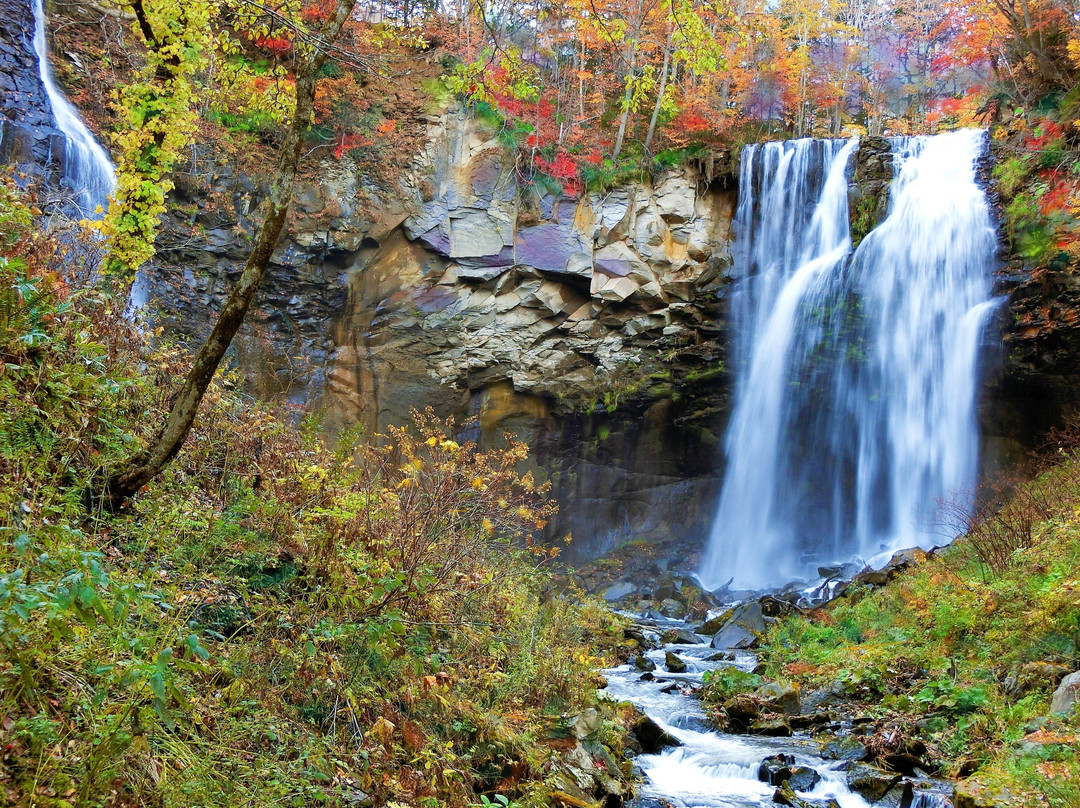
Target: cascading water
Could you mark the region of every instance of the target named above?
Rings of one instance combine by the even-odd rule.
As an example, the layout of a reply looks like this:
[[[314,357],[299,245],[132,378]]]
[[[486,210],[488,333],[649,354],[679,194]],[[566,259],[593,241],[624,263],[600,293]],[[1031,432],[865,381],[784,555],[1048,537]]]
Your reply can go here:
[[[736,403],[726,439],[727,471],[709,544],[700,573],[705,585],[715,587],[732,578],[738,587],[772,586],[804,574],[817,565],[940,541],[938,507],[968,508],[977,470],[978,433],[975,418],[978,346],[992,301],[990,278],[997,243],[986,198],[976,181],[976,164],[985,146],[984,132],[966,130],[937,136],[893,140],[894,179],[888,216],[853,252],[849,229],[847,166],[858,143],[804,140],[747,147],[742,160],[735,254],[736,285],[734,294]]]
[[[35,23],[34,48],[38,60],[40,77],[57,123],[66,140],[66,149],[64,163],[64,181],[76,207],[83,216],[94,217],[98,208],[107,209],[108,197],[117,182],[112,164],[104,150],[80,119],[78,113],[55,84],[48,57],[43,0],[33,0]]]

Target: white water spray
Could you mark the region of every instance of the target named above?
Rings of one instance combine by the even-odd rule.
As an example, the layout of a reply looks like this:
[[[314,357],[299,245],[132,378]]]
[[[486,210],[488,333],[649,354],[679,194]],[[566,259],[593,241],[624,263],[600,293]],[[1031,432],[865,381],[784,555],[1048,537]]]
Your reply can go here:
[[[980,338],[993,303],[989,278],[996,242],[986,198],[976,182],[976,163],[985,147],[983,132],[967,130],[928,138],[897,139],[893,144],[895,174],[888,217],[851,253],[846,175],[849,159],[858,144],[808,140],[748,147],[743,156],[737,217],[736,288],[732,303],[736,330],[736,404],[726,438],[727,473],[700,577],[708,587],[733,579],[737,587],[775,585],[812,571],[816,565],[940,541],[936,511],[944,501],[965,509],[976,478],[978,437],[975,413]]]
[[[105,151],[80,119],[77,111],[64,96],[55,83],[49,61],[45,29],[45,14],[42,0],[32,0],[35,21],[34,48],[38,60],[40,77],[57,123],[66,140],[66,150],[64,162],[64,180],[81,215],[92,218],[98,216],[97,209],[105,210],[108,205],[108,198],[116,183],[115,171]]]

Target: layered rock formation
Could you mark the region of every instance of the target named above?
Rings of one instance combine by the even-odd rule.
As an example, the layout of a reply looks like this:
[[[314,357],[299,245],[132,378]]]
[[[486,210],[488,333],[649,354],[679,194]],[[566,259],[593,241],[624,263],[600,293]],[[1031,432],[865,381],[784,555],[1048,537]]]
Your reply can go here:
[[[539,194],[518,182],[513,154],[460,109],[429,116],[428,147],[402,175],[400,188],[365,186],[346,160],[321,164],[317,180],[300,186],[286,238],[276,252],[252,316],[236,344],[239,365],[258,394],[319,410],[331,432],[359,424],[368,436],[408,419],[411,408],[432,406],[441,414],[476,415],[476,437],[490,445],[511,431],[532,445],[537,468],[550,476],[563,511],[551,530],[552,538],[575,534],[568,558],[590,557],[627,540],[707,531],[718,478],[718,439],[726,413],[722,296],[735,197],[722,181],[707,183],[694,167],[670,171],[630,187],[586,195]],[[262,189],[207,153],[202,173],[185,176],[173,196],[157,262],[143,275],[142,290],[158,316],[176,332],[200,335],[242,264]]]

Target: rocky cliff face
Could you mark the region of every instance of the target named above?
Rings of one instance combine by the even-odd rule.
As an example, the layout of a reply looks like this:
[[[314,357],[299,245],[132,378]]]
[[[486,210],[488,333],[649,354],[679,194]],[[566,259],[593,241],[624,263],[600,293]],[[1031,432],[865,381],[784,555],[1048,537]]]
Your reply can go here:
[[[39,75],[33,47],[34,20],[30,4],[24,0],[0,0],[0,164],[14,164],[21,171],[56,182],[62,173],[64,139],[55,124]]]
[[[718,439],[727,411],[723,299],[735,191],[691,168],[669,171],[632,187],[573,198],[559,194],[538,195],[518,182],[512,154],[460,109],[428,117],[428,146],[406,170],[399,188],[365,186],[346,160],[320,165],[317,180],[300,187],[287,234],[276,254],[249,323],[237,343],[237,361],[258,394],[318,410],[331,432],[358,424],[371,437],[391,423],[406,422],[413,407],[477,417],[476,436],[485,444],[513,432],[533,446],[536,467],[549,475],[563,510],[551,530],[552,538],[574,534],[569,558],[591,557],[628,540],[707,531],[718,480]],[[157,315],[176,332],[201,335],[243,262],[262,188],[207,151],[174,193],[157,262],[144,273],[141,288]]]

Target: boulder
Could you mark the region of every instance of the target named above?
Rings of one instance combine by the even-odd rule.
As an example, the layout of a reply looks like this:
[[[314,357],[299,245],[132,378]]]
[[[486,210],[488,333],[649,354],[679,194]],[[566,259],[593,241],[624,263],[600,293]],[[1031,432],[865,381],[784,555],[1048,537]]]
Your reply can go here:
[[[821,780],[820,775],[814,770],[804,766],[796,765],[794,756],[786,754],[779,754],[764,759],[759,767],[758,776],[759,781],[775,786],[781,786],[786,783],[794,790],[804,792],[812,790]]]
[[[667,598],[660,603],[659,610],[661,614],[668,618],[679,619],[683,618],[687,614],[687,609],[684,604],[672,598]]]
[[[604,590],[601,596],[606,602],[615,602],[636,592],[638,588],[633,583],[627,582],[620,582],[611,586]]]
[[[730,698],[723,704],[723,712],[727,719],[726,724],[729,729],[746,731],[750,725],[761,714],[761,705],[757,700],[746,694],[740,694]]]
[[[656,665],[654,662],[644,655],[636,655],[632,661],[633,666],[638,670],[650,672],[656,670]]]
[[[766,624],[759,604],[755,600],[737,608],[727,623],[714,635],[711,643],[711,647],[722,649],[726,648],[747,649],[755,646],[758,641],[758,637],[765,629]]]
[[[664,642],[670,644],[685,644],[689,645],[704,644],[704,641],[693,632],[687,629],[672,629],[661,635]]]
[[[903,794],[902,776],[887,774],[873,767],[865,765],[858,765],[849,771],[847,778],[847,782],[849,789],[862,797],[868,802],[874,805],[879,805],[883,808],[898,808]]]
[[[687,669],[687,664],[677,655],[673,652],[669,651],[665,655],[665,666],[668,671],[672,673],[684,673]]]
[[[796,715],[800,713],[800,697],[798,689],[790,685],[784,685],[774,682],[770,682],[759,688],[755,694],[761,702],[764,710],[771,712],[783,713],[787,715]]]
[[[1072,712],[1080,697],[1080,670],[1067,676],[1063,679],[1053,695],[1050,707],[1051,712],[1064,715]]]
[[[863,761],[868,759],[869,753],[866,746],[851,736],[844,736],[834,738],[824,743],[819,754],[824,760],[851,761]]]
[[[645,753],[656,754],[668,747],[677,747],[682,745],[680,741],[661,728],[653,719],[643,715],[634,724],[631,731]]]
[[[777,754],[764,759],[759,766],[758,775],[758,780],[777,787],[785,780],[787,775],[795,764],[794,756],[787,754]]]

